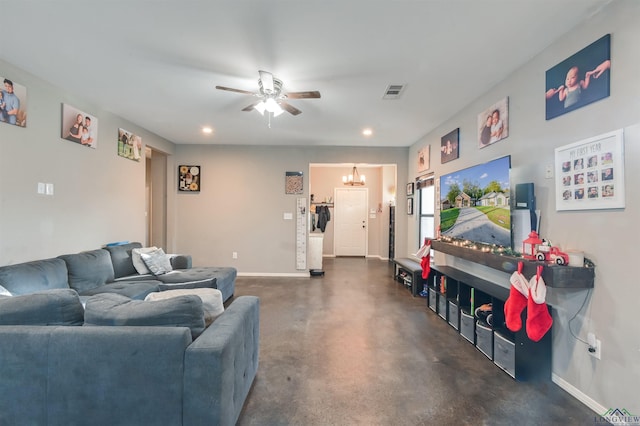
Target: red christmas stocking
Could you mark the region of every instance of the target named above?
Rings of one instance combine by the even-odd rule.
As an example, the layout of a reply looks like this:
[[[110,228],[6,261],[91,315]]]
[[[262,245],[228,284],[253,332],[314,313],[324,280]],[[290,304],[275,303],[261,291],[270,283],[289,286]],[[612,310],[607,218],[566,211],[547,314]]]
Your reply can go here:
[[[528,282],[522,273],[523,263],[519,262],[517,271],[513,273],[510,279],[511,286],[509,296],[504,305],[505,320],[507,328],[515,333],[520,330],[522,326],[521,314],[525,307],[527,307],[528,287]]]
[[[539,266],[536,276],[532,277],[529,286],[529,295],[527,311],[526,328],[527,334],[530,339],[536,342],[542,339],[551,327],[553,321],[545,302],[546,296],[546,286],[541,276],[542,266]]]
[[[422,277],[423,279],[427,279],[429,275],[430,271],[430,255],[425,255],[427,256],[422,257],[421,263],[422,271]]]

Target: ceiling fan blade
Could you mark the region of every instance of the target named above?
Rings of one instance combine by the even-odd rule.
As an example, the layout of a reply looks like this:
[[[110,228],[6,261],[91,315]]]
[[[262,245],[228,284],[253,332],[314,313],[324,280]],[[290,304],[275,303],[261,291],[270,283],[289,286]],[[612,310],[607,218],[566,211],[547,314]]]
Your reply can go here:
[[[252,96],[257,96],[257,94],[256,93],[244,90],[231,88],[222,86],[215,86],[216,89],[245,94],[254,95]]]
[[[321,98],[320,92],[318,91],[304,91],[302,92],[290,92],[286,94],[286,97],[290,99],[306,99]]]
[[[303,112],[302,111],[298,109],[284,101],[280,101],[279,104],[281,107],[291,114],[295,116],[300,114]]]
[[[248,107],[243,108],[242,111],[252,111],[258,104],[262,102],[263,101],[257,101],[252,104],[247,106]]]
[[[260,79],[262,83],[262,87],[265,93],[273,93],[274,91],[274,82],[273,75],[269,72],[260,70],[259,72],[260,76]]]

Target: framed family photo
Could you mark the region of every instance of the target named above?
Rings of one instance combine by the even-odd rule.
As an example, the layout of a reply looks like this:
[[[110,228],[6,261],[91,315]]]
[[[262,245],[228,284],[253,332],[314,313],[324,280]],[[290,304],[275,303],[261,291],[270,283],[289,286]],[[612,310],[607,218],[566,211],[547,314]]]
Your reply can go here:
[[[563,114],[580,108],[610,95],[610,70],[611,66],[610,43],[610,33],[601,38],[553,67],[546,72],[546,86],[545,90],[546,108],[546,121]]]
[[[556,211],[625,208],[624,156],[623,131],[618,130],[563,146],[555,149],[556,201]]]
[[[62,138],[75,143],[93,148],[97,148],[98,134],[98,120],[96,117],[67,104],[62,104],[61,125],[61,136]]]
[[[4,76],[0,76],[0,82],[2,82],[0,89],[0,122],[22,127],[26,127],[27,123],[27,88],[13,80]]]
[[[478,147],[483,148],[508,137],[509,132],[508,97],[505,97],[478,114],[477,119],[477,127]]]
[[[418,159],[417,170],[418,174],[426,172],[430,167],[430,145],[427,145],[418,151]]]
[[[118,156],[130,159],[139,162],[141,157],[142,145],[142,141],[141,137],[130,132],[122,128],[119,128],[118,133]]]

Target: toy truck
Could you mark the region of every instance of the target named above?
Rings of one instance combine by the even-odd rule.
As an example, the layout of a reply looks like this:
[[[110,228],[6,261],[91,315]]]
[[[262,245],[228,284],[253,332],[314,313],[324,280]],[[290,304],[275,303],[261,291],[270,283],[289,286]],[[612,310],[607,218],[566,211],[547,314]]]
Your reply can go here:
[[[550,245],[542,244],[538,246],[536,256],[537,260],[542,261],[553,262],[559,265],[567,265],[569,261],[569,255],[561,251],[558,247],[554,247]]]

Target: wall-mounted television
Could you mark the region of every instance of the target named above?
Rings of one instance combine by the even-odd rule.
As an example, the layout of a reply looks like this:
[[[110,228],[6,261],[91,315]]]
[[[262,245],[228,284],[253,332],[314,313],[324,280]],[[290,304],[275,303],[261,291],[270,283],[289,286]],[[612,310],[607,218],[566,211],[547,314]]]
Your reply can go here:
[[[478,243],[507,247],[511,247],[511,222],[510,199],[510,156],[506,156],[491,161],[454,172],[440,177],[440,232],[443,237],[472,241]]]

